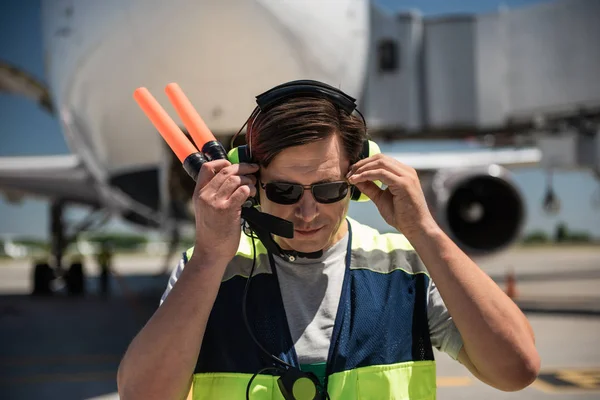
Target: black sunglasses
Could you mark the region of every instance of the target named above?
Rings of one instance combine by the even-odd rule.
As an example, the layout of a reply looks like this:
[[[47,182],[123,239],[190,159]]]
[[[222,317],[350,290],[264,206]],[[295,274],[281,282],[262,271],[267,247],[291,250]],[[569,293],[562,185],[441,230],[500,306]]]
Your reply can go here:
[[[345,181],[337,181],[333,182],[329,182],[306,185],[279,182],[259,183],[265,191],[267,198],[272,202],[284,205],[290,205],[298,202],[301,198],[305,190],[310,189],[315,200],[320,203],[327,204],[338,202],[347,196],[350,185]]]

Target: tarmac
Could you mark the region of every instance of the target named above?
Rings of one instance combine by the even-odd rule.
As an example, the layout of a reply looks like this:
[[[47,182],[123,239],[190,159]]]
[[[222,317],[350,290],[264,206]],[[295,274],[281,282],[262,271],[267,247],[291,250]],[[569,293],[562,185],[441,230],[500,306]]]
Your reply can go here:
[[[81,297],[68,296],[59,287],[56,295],[43,297],[31,296],[31,265],[28,261],[0,260],[0,399],[117,399],[116,374],[119,362],[131,340],[155,310],[168,278],[161,273],[163,259],[138,255],[120,255],[115,257],[115,275],[111,282],[111,295],[107,297],[98,296],[97,268],[93,260],[86,260],[86,295]],[[600,399],[600,247],[542,247],[538,248],[514,248],[493,258],[477,260],[479,265],[502,287],[506,287],[506,276],[512,271],[516,282],[517,304],[524,310],[536,334],[536,344],[542,358],[542,370],[537,381],[522,391],[509,393],[497,390],[478,381],[461,365],[446,355],[436,351],[439,399],[484,399],[489,400],[512,399]]]

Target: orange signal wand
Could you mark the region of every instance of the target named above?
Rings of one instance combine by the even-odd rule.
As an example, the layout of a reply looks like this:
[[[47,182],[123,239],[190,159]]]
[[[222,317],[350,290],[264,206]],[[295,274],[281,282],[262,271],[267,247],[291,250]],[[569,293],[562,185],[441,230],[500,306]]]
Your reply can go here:
[[[170,147],[175,153],[181,162],[192,153],[198,152],[197,150],[185,136],[181,130],[168,114],[146,88],[142,87],[134,90],[134,98],[140,107],[166,141]]]
[[[205,157],[201,154],[187,138],[181,130],[164,109],[146,88],[140,87],[134,91],[133,97],[161,135],[183,164],[186,171],[195,181],[201,166],[206,161]]]
[[[165,91],[171,102],[193,139],[198,149],[209,156],[211,160],[218,159],[227,159],[227,155],[222,145],[216,139],[208,127],[193,106],[180,87],[177,83],[171,83],[166,86]]]
[[[205,143],[216,139],[195,109],[180,87],[177,83],[171,83],[166,86],[165,91],[169,99],[188,130],[196,145],[200,150]]]

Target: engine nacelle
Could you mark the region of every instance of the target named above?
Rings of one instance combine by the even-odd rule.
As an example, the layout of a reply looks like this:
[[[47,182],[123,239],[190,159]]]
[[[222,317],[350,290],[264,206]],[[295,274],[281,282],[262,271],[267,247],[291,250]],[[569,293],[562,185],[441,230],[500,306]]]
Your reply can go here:
[[[515,242],[521,233],[525,219],[525,209],[522,196],[515,184],[511,180],[509,171],[499,165],[491,165],[483,168],[463,170],[442,170],[433,175],[429,187],[424,187],[430,209],[439,225],[455,242],[464,251],[471,255],[480,255],[489,254],[503,249]]]

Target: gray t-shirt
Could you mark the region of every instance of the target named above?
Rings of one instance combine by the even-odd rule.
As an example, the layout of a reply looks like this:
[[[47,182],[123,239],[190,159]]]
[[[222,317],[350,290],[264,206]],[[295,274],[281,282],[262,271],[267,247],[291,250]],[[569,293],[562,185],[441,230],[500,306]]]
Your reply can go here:
[[[341,293],[345,269],[345,259],[349,235],[347,233],[344,238],[323,253],[322,257],[318,259],[299,258],[293,262],[289,262],[279,257],[274,257],[282,297],[291,335],[300,364],[312,364],[326,362]],[[456,360],[463,343],[462,339],[434,283],[430,280],[427,303],[428,321],[432,345]],[[184,267],[182,259],[171,275],[167,288],[161,299],[161,304],[175,284]]]

